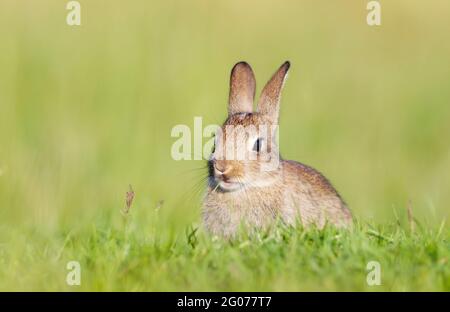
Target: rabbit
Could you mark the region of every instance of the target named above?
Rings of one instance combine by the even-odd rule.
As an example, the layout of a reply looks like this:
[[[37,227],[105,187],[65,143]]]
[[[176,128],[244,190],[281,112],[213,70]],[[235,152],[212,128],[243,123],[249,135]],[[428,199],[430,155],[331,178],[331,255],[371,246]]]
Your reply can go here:
[[[300,223],[305,228],[313,226],[322,229],[327,223],[340,228],[349,228],[352,223],[352,214],[344,201],[328,180],[318,171],[307,165],[291,160],[283,160],[279,155],[276,139],[280,102],[280,96],[290,65],[287,60],[275,73],[262,90],[256,111],[253,110],[255,91],[255,78],[252,68],[245,62],[238,62],[231,71],[228,110],[228,118],[215,134],[213,150],[207,162],[208,174],[206,191],[203,200],[202,215],[205,228],[212,235],[225,238],[234,238],[244,224],[246,228],[257,229],[264,229],[274,224],[277,219],[285,224],[294,226]],[[243,151],[254,158],[246,157],[242,158],[228,156],[236,156],[236,152]],[[275,130],[263,131],[245,131],[250,127],[258,129],[275,128]],[[263,169],[270,162],[274,163],[273,168]],[[233,140],[237,137],[244,138],[239,141]]]

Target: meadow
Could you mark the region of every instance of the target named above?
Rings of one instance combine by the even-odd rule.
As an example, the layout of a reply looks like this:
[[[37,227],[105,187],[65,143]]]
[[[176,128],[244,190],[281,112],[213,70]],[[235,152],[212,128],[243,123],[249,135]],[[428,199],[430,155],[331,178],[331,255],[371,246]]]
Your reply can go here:
[[[208,1],[204,0],[184,1],[80,1],[82,26],[67,26],[65,0],[22,1],[4,0],[0,2],[0,290],[85,291],[245,290],[392,291],[450,291],[450,230],[447,222],[450,210],[450,78],[449,3],[397,0],[382,3],[382,26],[367,26],[365,1]],[[201,226],[200,205],[206,171],[203,160],[175,161],[169,152],[175,139],[169,136],[174,125],[185,124],[192,127],[195,115],[203,118],[203,124],[220,124],[226,117],[229,71],[241,59],[251,63],[257,78],[257,95],[274,70],[286,60],[292,62],[281,105],[280,147],[283,157],[307,163],[324,173],[344,197],[356,219],[355,229],[347,232],[279,228],[255,237],[226,242],[208,236]],[[381,264],[382,285],[370,287],[366,282],[368,261],[377,261]],[[68,286],[66,264],[73,259],[81,264],[81,286]],[[129,212],[124,215],[125,197],[130,184],[136,194]]]

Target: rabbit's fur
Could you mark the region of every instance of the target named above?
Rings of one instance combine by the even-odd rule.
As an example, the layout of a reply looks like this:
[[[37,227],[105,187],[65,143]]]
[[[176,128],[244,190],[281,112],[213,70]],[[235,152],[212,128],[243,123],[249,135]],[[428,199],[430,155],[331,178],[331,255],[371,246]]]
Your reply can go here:
[[[235,64],[231,73],[228,117],[223,126],[216,134],[215,147],[208,162],[209,175],[207,191],[203,203],[203,218],[206,229],[212,234],[227,238],[234,237],[241,225],[252,228],[265,228],[278,219],[287,224],[294,225],[300,220],[304,226],[312,225],[321,228],[327,223],[340,227],[348,227],[352,222],[351,213],[335,189],[323,175],[309,166],[290,160],[282,160],[278,153],[276,138],[280,103],[280,94],[290,66],[289,62],[284,63],[262,90],[256,113],[252,110],[255,91],[255,78],[251,68],[245,61]],[[236,153],[245,151],[245,157],[239,158]],[[246,131],[250,128],[254,131]]]

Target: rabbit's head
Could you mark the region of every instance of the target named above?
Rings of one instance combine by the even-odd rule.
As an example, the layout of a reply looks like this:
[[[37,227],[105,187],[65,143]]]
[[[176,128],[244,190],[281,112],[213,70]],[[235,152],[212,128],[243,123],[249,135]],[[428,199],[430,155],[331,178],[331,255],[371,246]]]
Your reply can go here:
[[[240,62],[233,67],[230,79],[230,88],[228,108],[228,117],[223,125],[216,133],[214,149],[208,162],[210,185],[225,192],[234,191],[246,186],[264,186],[273,182],[279,163],[279,154],[276,139],[279,113],[280,95],[290,64],[289,62],[285,62],[272,77],[263,89],[255,112],[253,106],[255,91],[255,78],[251,68],[246,62]]]

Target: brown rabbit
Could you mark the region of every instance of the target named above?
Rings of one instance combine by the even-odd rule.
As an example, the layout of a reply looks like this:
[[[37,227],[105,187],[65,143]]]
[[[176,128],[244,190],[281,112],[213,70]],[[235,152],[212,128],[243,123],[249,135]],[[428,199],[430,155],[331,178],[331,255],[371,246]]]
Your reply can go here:
[[[234,237],[241,225],[252,228],[264,228],[272,224],[277,219],[281,219],[284,223],[295,225],[299,219],[304,226],[313,225],[321,229],[326,223],[339,227],[348,227],[352,222],[351,213],[335,189],[323,175],[309,166],[290,160],[282,160],[279,154],[276,140],[281,91],[290,66],[290,62],[285,62],[277,71],[263,89],[256,112],[252,111],[255,92],[255,78],[251,68],[246,62],[240,62],[233,67],[230,80],[230,89],[227,119],[216,135],[214,149],[208,162],[209,175],[207,191],[203,204],[203,217],[206,228],[212,234],[227,238]]]

